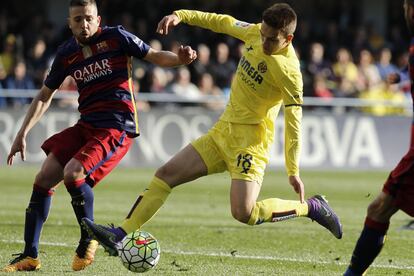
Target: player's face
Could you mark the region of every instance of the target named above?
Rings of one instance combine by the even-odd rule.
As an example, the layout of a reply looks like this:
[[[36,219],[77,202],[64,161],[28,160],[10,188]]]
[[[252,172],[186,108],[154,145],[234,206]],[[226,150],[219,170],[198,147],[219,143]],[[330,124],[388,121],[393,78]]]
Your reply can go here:
[[[264,54],[269,55],[271,55],[277,52],[281,49],[286,47],[289,44],[293,37],[293,35],[284,36],[280,31],[268,25],[263,21],[261,26],[261,30],[260,30],[262,42],[262,47]]]
[[[100,22],[101,18],[97,13],[97,9],[95,5],[89,5],[85,6],[77,6],[69,8],[69,27],[77,40],[81,43],[87,43],[93,35],[97,32]]]
[[[407,26],[408,29],[411,35],[414,35],[414,6],[413,4],[409,4],[408,1],[405,1],[404,4],[404,13]]]

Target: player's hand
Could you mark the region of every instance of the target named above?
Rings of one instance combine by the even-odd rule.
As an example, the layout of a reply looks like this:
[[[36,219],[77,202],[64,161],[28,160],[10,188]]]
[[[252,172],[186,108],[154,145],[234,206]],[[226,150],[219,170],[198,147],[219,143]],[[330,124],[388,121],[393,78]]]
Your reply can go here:
[[[8,165],[12,165],[13,163],[13,159],[16,153],[20,152],[21,159],[24,161],[26,160],[25,152],[26,146],[26,142],[25,138],[21,135],[18,134],[15,139],[10,150],[9,154],[7,158],[7,163]]]
[[[165,16],[164,16],[160,22],[158,24],[156,32],[162,35],[167,35],[169,31],[169,30],[178,25],[181,21],[178,17],[177,15],[173,14]]]
[[[194,61],[197,57],[197,52],[194,50],[189,46],[185,46],[185,47],[181,45],[179,49],[178,50],[178,57],[181,63],[185,65],[189,64]]]
[[[290,185],[292,185],[296,193],[298,193],[300,198],[301,203],[304,203],[305,201],[305,196],[304,185],[302,181],[299,176],[289,176],[289,181]]]

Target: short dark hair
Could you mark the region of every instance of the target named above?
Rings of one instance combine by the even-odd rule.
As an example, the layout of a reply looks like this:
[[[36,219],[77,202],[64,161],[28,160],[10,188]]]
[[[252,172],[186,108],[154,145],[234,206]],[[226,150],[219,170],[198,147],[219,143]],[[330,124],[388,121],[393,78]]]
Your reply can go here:
[[[94,0],[70,0],[70,4],[69,5],[70,7],[79,6],[85,6],[92,5],[97,6],[96,1]]]
[[[290,34],[293,34],[296,28],[297,20],[297,16],[294,10],[286,3],[276,3],[264,11],[262,17],[263,21],[268,25],[273,28],[280,30],[280,32],[286,36]]]

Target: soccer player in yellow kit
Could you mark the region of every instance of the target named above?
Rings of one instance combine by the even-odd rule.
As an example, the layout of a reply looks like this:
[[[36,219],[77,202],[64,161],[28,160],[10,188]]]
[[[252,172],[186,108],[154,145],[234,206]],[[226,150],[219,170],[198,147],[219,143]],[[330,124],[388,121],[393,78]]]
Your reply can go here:
[[[228,170],[231,176],[230,202],[233,217],[243,223],[254,225],[266,222],[275,222],[297,217],[307,216],[329,230],[338,239],[342,237],[342,228],[339,219],[322,196],[318,195],[304,201],[304,186],[299,174],[299,160],[301,140],[300,133],[303,97],[303,87],[299,61],[291,44],[297,21],[296,12],[287,4],[278,2],[264,11],[261,24],[252,24],[240,21],[230,16],[189,10],[179,10],[163,18],[158,25],[157,32],[166,35],[171,28],[182,22],[232,36],[243,41],[245,45],[231,88],[230,99],[224,112],[218,121],[207,133],[185,147],[164,165],[157,170],[149,186],[138,198],[121,227],[108,227],[96,224],[85,218],[83,224],[111,255],[117,255],[117,246],[126,234],[138,229],[152,217],[163,204],[174,187],[206,175],[222,172]],[[299,195],[299,200],[295,201],[273,198],[257,201],[267,163],[269,159],[269,152],[274,140],[275,119],[282,105],[284,107],[285,129],[285,160],[289,183]]]

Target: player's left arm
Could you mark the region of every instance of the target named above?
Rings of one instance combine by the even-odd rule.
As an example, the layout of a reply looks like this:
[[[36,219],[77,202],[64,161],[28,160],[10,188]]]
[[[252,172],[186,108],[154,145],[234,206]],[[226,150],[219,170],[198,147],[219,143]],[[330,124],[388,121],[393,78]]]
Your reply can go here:
[[[157,27],[157,33],[164,35],[167,35],[172,28],[176,26],[182,22],[193,26],[197,26],[203,28],[208,29],[214,32],[226,34],[234,37],[243,41],[246,41],[248,34],[248,30],[255,25],[246,22],[240,21],[229,15],[204,12],[199,11],[195,10],[177,10],[173,12],[173,13],[162,18]]]
[[[299,194],[301,202],[304,202],[304,186],[302,181],[299,175],[299,164],[301,145],[301,130],[302,108],[301,104],[285,105],[284,113],[285,123],[285,159],[286,167],[289,178],[289,182],[294,188],[295,192]]]
[[[171,67],[190,64],[192,62],[197,58],[197,54],[195,50],[194,50],[189,46],[185,46],[185,47],[181,45],[179,49],[177,54],[169,51],[160,51],[150,48],[147,54],[143,59],[159,66],[166,67]]]
[[[283,86],[281,87],[283,96],[284,108],[285,130],[285,162],[287,171],[289,178],[289,182],[300,196],[300,200],[304,203],[304,186],[299,176],[299,165],[301,146],[301,124],[302,120],[303,88],[302,79],[300,73],[296,74],[290,74],[289,78],[282,79]]]

